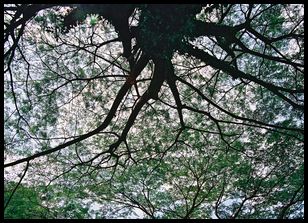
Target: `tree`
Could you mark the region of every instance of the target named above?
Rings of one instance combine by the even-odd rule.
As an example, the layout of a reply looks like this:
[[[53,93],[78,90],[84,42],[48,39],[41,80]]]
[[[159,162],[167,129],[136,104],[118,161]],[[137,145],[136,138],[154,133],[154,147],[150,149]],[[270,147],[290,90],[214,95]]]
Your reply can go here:
[[[10,197],[14,198],[14,194],[23,181],[35,188],[39,196],[51,196],[55,199],[46,203],[60,206],[62,198],[70,204],[63,214],[47,217],[82,218],[144,218],[303,218],[304,192],[303,174],[304,116],[304,20],[303,5],[287,4],[219,4],[187,5],[134,4],[128,5],[89,5],[18,4],[4,6],[4,131],[5,179],[15,182]],[[6,202],[5,207],[9,208],[13,204]],[[76,209],[81,211],[69,212]]]

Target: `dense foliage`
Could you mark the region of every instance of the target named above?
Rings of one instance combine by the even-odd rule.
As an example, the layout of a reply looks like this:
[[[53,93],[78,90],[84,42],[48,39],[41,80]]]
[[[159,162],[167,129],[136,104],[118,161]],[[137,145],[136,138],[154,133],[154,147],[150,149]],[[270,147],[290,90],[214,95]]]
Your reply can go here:
[[[6,4],[4,9],[4,138],[5,218],[280,218],[303,218],[304,213],[304,6],[293,4],[214,4],[192,5],[100,5]]]

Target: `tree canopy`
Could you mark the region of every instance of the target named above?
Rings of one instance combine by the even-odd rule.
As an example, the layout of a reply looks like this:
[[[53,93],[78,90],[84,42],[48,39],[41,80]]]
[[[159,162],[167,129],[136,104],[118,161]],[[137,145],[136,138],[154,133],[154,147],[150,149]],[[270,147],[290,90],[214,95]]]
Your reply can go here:
[[[303,218],[304,212],[304,6],[299,4],[203,4],[197,5],[163,4],[4,4],[4,178],[5,182],[4,217],[9,218],[249,218]]]

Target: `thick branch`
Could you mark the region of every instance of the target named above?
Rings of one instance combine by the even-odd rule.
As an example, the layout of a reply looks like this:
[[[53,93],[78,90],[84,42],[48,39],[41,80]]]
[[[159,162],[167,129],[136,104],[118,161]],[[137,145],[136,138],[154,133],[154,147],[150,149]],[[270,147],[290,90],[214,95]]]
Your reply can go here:
[[[237,25],[233,27],[225,25],[219,24],[209,23],[196,20],[194,24],[195,25],[194,34],[195,37],[200,36],[209,36],[234,37],[236,32],[237,32],[245,28],[246,26],[246,24],[245,23]]]
[[[131,84],[128,82],[124,82],[126,83],[122,86],[117,95],[110,110],[103,123],[98,127],[92,131],[82,135],[77,138],[60,145],[54,148],[40,152],[31,156],[15,161],[10,163],[4,164],[4,168],[11,166],[13,166],[23,162],[27,162],[34,159],[38,157],[44,156],[49,154],[60,150],[76,143],[86,139],[98,133],[107,127],[110,123],[113,117],[114,117],[118,107],[126,94],[131,87]],[[148,57],[144,54],[137,63],[134,68],[131,75],[137,77],[146,65],[148,61]]]
[[[300,110],[303,111],[305,106],[297,104],[288,98],[279,91],[279,90],[284,91],[290,91],[290,88],[289,90],[263,81],[254,76],[251,75],[243,72],[229,65],[229,63],[220,60],[199,49],[195,48],[191,45],[186,45],[185,50],[181,50],[180,52],[184,53],[188,53],[193,56],[203,61],[214,68],[221,70],[227,73],[234,78],[241,78],[249,80],[254,82],[264,87],[282,99],[287,102],[295,108]]]
[[[183,127],[185,126],[183,118],[182,109],[183,108],[180,97],[175,81],[176,80],[175,77],[173,67],[172,69],[172,73],[169,73],[168,75],[167,82],[171,90],[177,106],[177,109],[181,125]],[[170,64],[171,66],[173,65],[171,64]]]
[[[149,99],[156,99],[158,98],[158,94],[165,79],[166,69],[165,65],[165,61],[160,59],[154,59],[155,67],[153,77],[151,82],[150,85],[147,90],[141,97],[130,115],[128,120],[119,138],[115,143],[110,146],[110,152],[113,153],[117,148],[120,144],[121,142],[125,140],[128,133],[130,129],[133,125],[135,121],[137,116],[144,105],[144,104],[148,102]]]
[[[15,161],[10,163],[4,164],[4,168],[22,163],[23,162],[27,162],[34,159],[38,157],[44,156],[55,152],[88,138],[98,133],[102,130],[106,128],[108,126],[112,119],[115,115],[117,109],[120,103],[126,94],[130,87],[130,86],[131,85],[126,82],[122,87],[119,92],[110,110],[103,123],[98,127],[92,131],[82,135],[77,138],[60,145],[54,148],[40,152],[28,157]]]
[[[288,130],[295,131],[299,132],[303,134],[304,132],[304,130],[303,129],[293,128],[284,127],[270,124],[259,121],[257,121],[257,120],[239,116],[231,112],[226,110],[215,103],[208,98],[197,88],[193,85],[186,81],[178,77],[176,78],[181,82],[185,84],[191,88],[196,92],[205,100],[210,104],[217,108],[218,109],[234,118],[239,119],[245,121],[252,122],[258,124],[262,126],[266,126],[279,129],[283,129]]]

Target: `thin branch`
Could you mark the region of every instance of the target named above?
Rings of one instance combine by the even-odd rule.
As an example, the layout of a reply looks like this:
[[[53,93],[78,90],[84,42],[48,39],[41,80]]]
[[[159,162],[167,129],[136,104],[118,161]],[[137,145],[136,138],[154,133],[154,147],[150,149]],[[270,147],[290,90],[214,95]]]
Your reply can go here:
[[[29,162],[28,160],[24,171],[24,172],[19,181],[13,190],[8,200],[5,205],[4,210],[4,212],[10,202],[19,185],[20,185],[27,172],[29,166]]]

